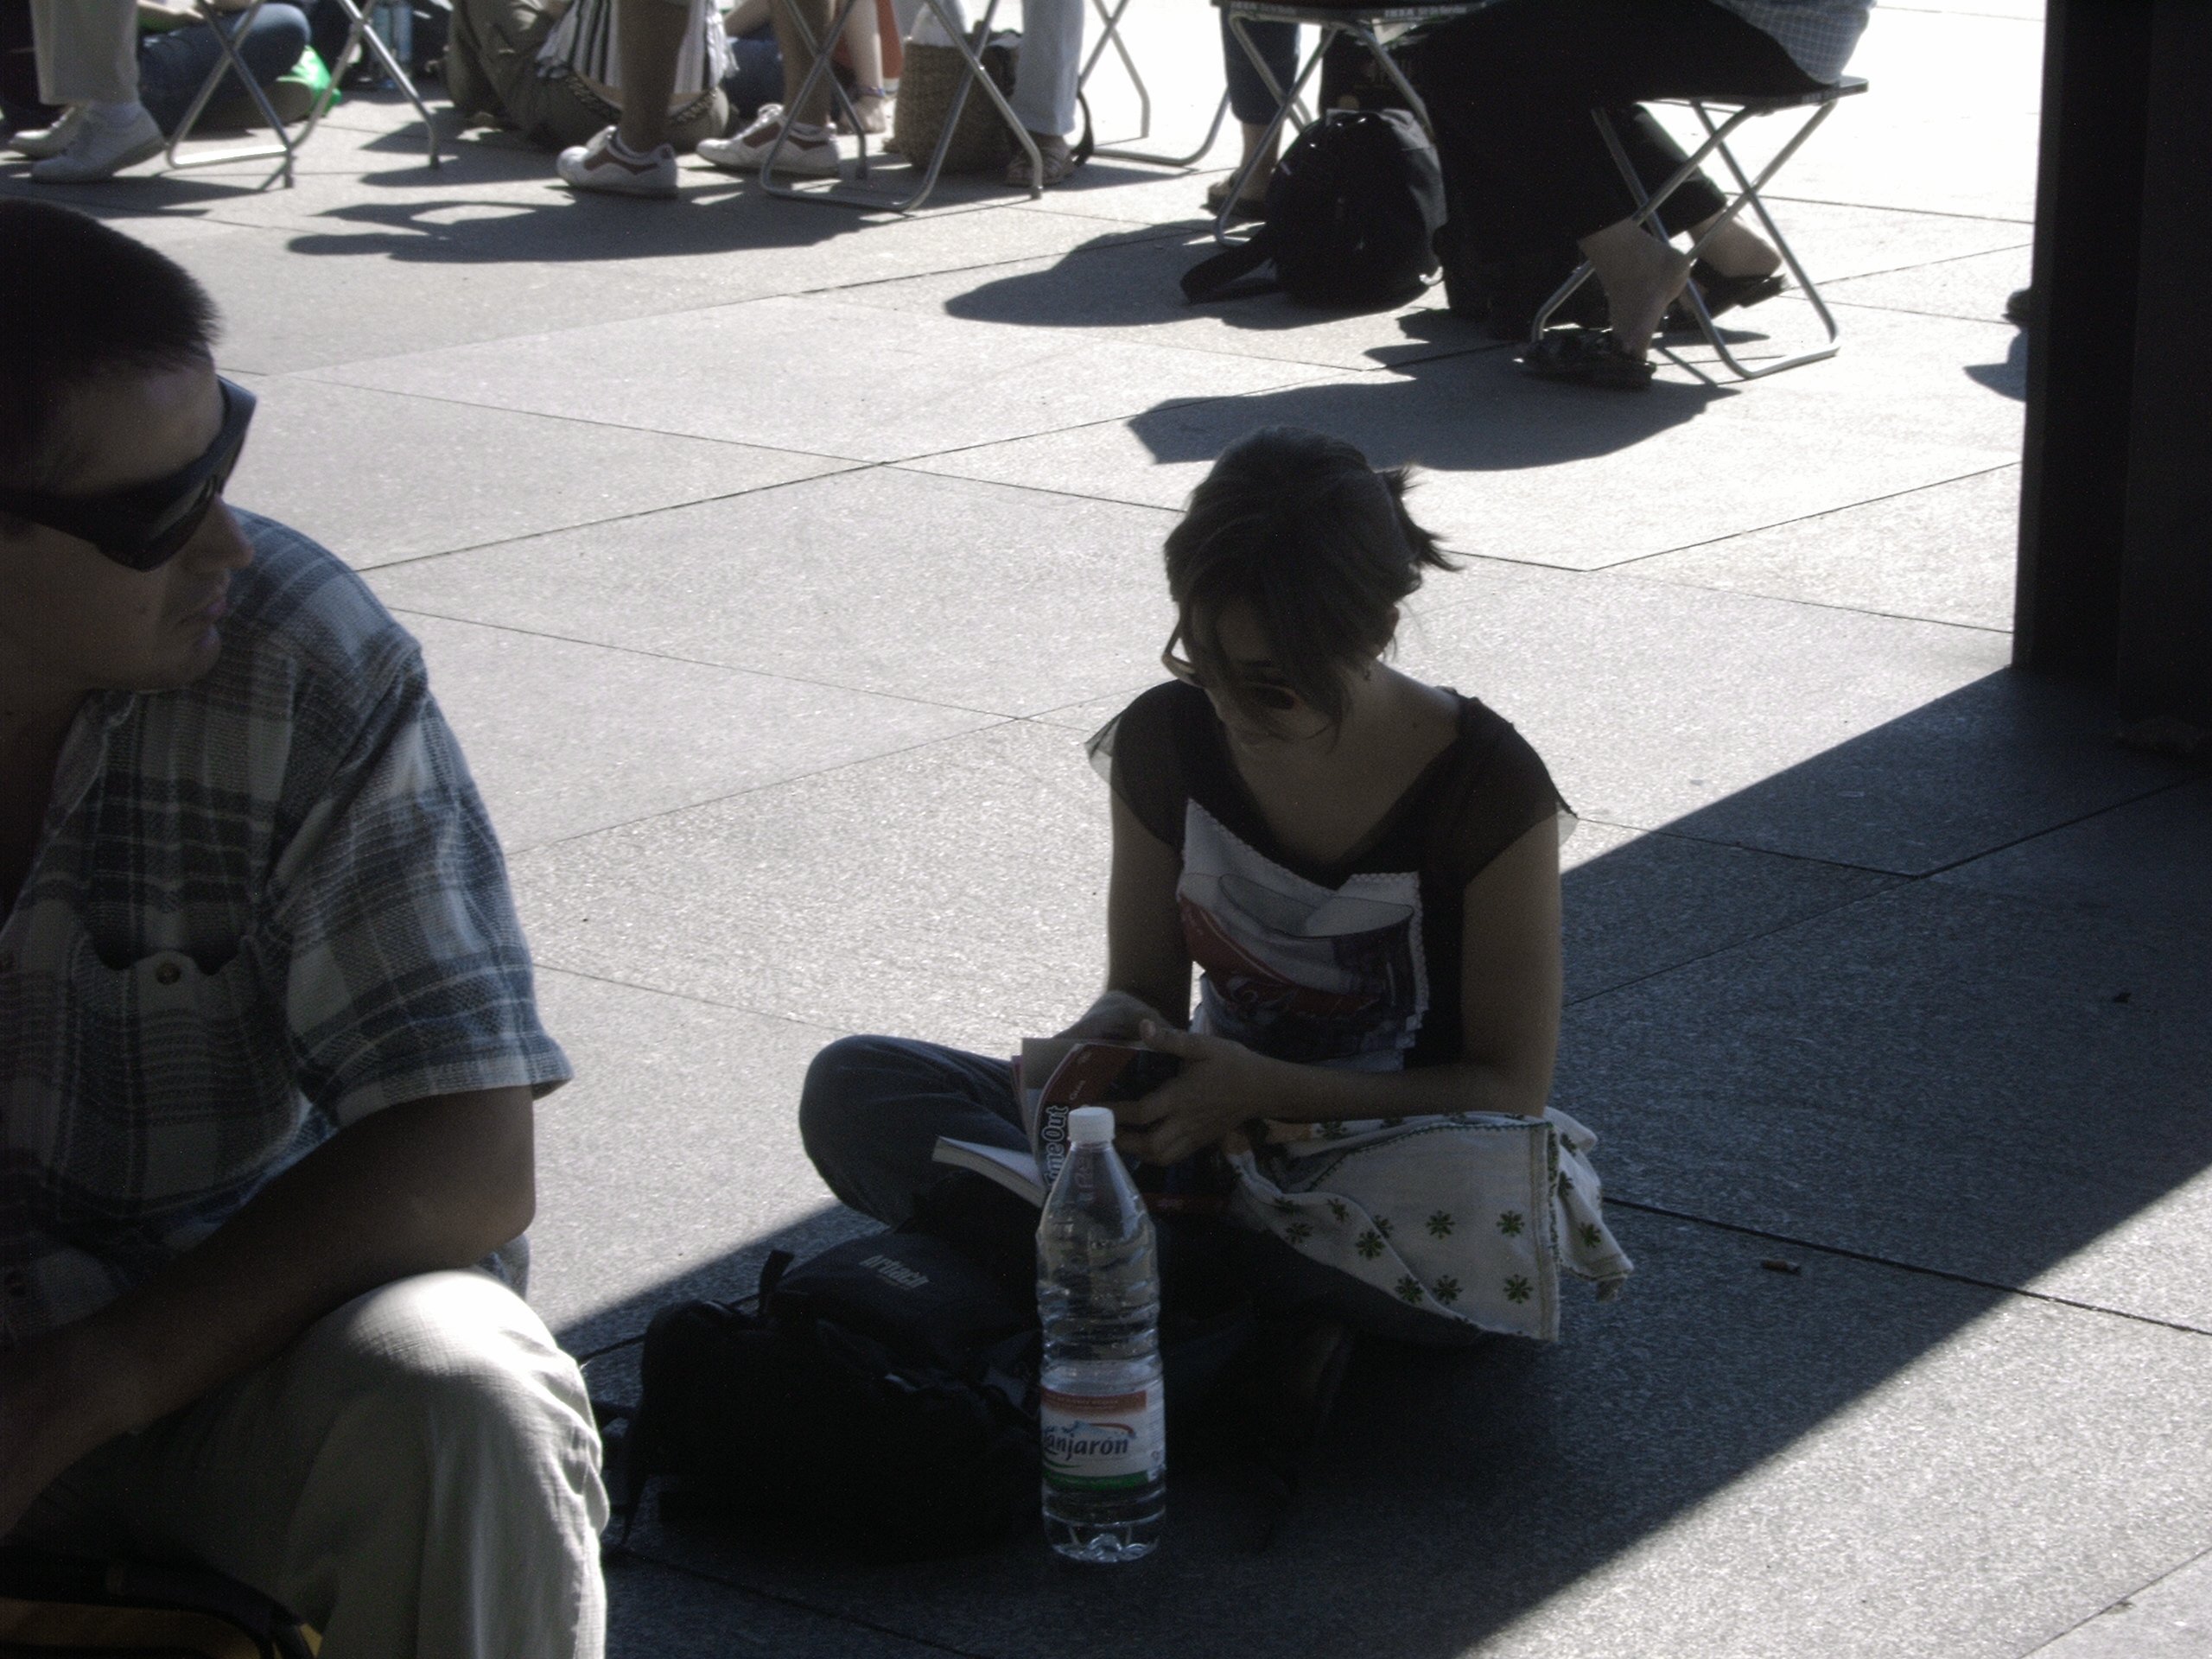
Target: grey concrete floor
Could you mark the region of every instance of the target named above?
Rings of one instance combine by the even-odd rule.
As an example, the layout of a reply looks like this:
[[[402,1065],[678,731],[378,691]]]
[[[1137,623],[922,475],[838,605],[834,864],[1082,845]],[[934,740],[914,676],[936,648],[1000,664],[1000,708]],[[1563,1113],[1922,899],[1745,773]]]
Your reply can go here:
[[[1079,739],[1153,678],[1167,617],[1156,553],[1178,501],[1227,439],[1266,421],[1315,424],[1429,470],[1418,510],[1473,561],[1421,594],[1402,643],[1408,666],[1484,696],[1533,738],[1586,822],[1567,852],[1570,1001],[1557,1098],[1599,1130],[1618,1230],[1643,1271],[1619,1302],[1574,1306],[1556,1349],[1457,1358],[1364,1352],[1304,1505],[1268,1551],[1234,1489],[1179,1478],[1169,1546],[1145,1568],[1105,1579],[1056,1572],[1033,1541],[977,1560],[870,1573],[645,1526],[612,1581],[615,1653],[1522,1655],[2145,1657],[2212,1652],[2211,785],[2113,743],[2113,709],[2006,671],[2024,346],[1999,309],[2028,274],[2041,27],[2032,0],[1884,3],[1853,67],[1874,82],[1789,169],[1776,205],[1848,331],[1839,359],[1745,389],[1675,365],[1640,399],[1525,382],[1497,346],[1434,307],[1329,318],[1269,301],[1187,309],[1173,279],[1198,255],[1202,175],[1102,162],[1039,202],[969,182],[909,221],[764,200],[749,184],[691,168],[678,204],[573,200],[514,144],[471,137],[434,174],[400,108],[370,97],[344,105],[283,190],[240,165],[61,193],[172,251],[210,283],[230,318],[224,359],[264,399],[233,497],[327,540],[417,632],[504,833],[551,1022],[582,1075],[543,1107],[536,1300],[606,1389],[621,1392],[650,1310],[677,1295],[743,1291],[766,1251],[851,1230],[800,1154],[791,1111],[808,1057],[842,1032],[880,1029],[1001,1051],[1079,1008],[1099,975],[1107,809]],[[1154,8],[1131,24],[1170,140],[1203,120],[1219,84],[1210,11]],[[1784,299],[1739,320],[1750,351],[1805,333],[1808,310]]]

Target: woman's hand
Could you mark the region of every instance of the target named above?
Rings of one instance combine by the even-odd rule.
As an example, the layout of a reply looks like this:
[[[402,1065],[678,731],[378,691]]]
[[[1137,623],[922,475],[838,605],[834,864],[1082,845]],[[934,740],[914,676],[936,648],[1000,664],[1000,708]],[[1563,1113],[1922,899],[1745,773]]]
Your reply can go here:
[[[1116,1142],[1122,1150],[1148,1163],[1165,1166],[1218,1143],[1249,1122],[1266,1116],[1281,1090],[1281,1065],[1230,1039],[1181,1032],[1156,1020],[1147,1020],[1137,1034],[1147,1048],[1179,1058],[1184,1067],[1177,1077],[1140,1101],[1115,1106],[1121,1129]]]
[[[1143,1027],[1148,1022],[1166,1028],[1168,1024],[1157,1011],[1141,999],[1125,991],[1109,990],[1102,994],[1084,1015],[1058,1035],[1064,1038],[1111,1041],[1134,1041],[1139,1038]]]

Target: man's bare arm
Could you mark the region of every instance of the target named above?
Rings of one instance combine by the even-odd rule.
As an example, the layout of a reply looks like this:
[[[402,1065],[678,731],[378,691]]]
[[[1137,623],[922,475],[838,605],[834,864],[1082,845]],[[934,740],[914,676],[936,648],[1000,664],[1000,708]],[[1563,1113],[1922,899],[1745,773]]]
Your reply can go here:
[[[523,1086],[430,1097],[388,1108],[349,1126],[274,1180],[207,1240],[109,1306],[0,1358],[0,1535],[3,1535],[51,1480],[81,1456],[118,1434],[142,1427],[266,1360],[315,1319],[360,1293],[415,1273],[469,1266],[525,1230],[535,1209],[532,1093]]]

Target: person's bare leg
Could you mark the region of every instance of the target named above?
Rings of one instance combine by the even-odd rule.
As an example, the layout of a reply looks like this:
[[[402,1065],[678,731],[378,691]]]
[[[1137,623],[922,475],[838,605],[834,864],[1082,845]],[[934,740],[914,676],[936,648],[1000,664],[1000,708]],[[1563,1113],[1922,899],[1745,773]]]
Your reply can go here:
[[[884,99],[884,64],[880,20],[873,0],[861,0],[848,16],[842,37],[848,50],[856,85],[853,99],[855,111],[868,132],[881,132],[885,127],[880,111]]]
[[[826,41],[832,16],[830,0],[773,0],[774,29],[782,58],[785,99],[784,118],[798,124],[819,127],[824,123],[830,102],[827,84],[818,86],[804,109],[798,106],[797,95],[813,66],[813,55],[808,52],[791,19],[793,10],[802,16],[814,40]]]
[[[1256,196],[1264,192],[1278,158],[1281,128],[1274,129],[1274,137],[1270,139],[1270,126],[1267,124],[1241,123],[1243,162],[1252,163],[1255,156],[1260,157],[1246,182],[1245,190],[1247,196]]]
[[[673,99],[678,57],[693,16],[690,6],[664,0],[616,0],[616,46],[621,80],[621,115],[616,136],[631,152],[643,156],[665,141],[669,110]]]
[[[1611,321],[1611,331],[1622,350],[1637,358],[1646,354],[1651,338],[1669,305],[1688,283],[1691,262],[1686,255],[1643,230],[1633,218],[1618,221],[1580,239],[1580,245],[1593,266],[1606,295]]]
[[[1700,251],[1699,257],[1723,276],[1732,277],[1758,277],[1769,276],[1779,269],[1782,262],[1779,252],[1745,224],[1741,214],[1727,222]],[[1694,243],[1705,237],[1719,215],[1714,215],[1692,227],[1691,238]]]

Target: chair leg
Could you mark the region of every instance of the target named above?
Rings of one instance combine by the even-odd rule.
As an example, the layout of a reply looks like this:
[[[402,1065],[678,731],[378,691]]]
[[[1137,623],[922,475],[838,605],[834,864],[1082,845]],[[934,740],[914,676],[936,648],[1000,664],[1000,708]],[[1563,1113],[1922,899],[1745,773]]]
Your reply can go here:
[[[917,211],[936,188],[959,118],[971,88],[980,85],[1031,165],[1031,199],[1041,197],[1043,167],[1038,147],[940,0],[925,1],[961,55],[968,73],[957,92],[918,186],[904,196],[838,185],[822,190],[804,190],[773,181],[772,171],[788,133],[788,125],[780,130],[762,164],[760,176],[764,191],[786,199],[863,208],[877,208],[903,213]],[[830,54],[816,48],[802,18],[787,12],[814,56],[814,63],[793,104],[802,108],[830,67]],[[980,26],[980,38],[987,43],[999,0],[988,0]],[[834,40],[843,18],[859,0],[845,0],[830,36]],[[843,92],[833,84],[833,94],[843,103]]]
[[[1721,339],[1699,296],[1692,296],[1693,309],[1718,355],[1739,379],[1754,379],[1837,355],[1840,344],[1840,328],[1820,292],[1765,207],[1761,190],[1834,110],[1834,103],[1821,104],[1755,180],[1749,179],[1725,140],[1730,126],[1716,128],[1708,110],[1700,102],[1691,105],[1738,187],[1739,194],[1690,251],[1694,258],[1710,238],[1748,206],[1756,214],[1814,310],[1827,336],[1824,346],[1753,369],[1745,369]]]
[[[359,56],[372,54],[417,112],[424,125],[429,165],[435,168],[442,165],[435,125],[430,111],[404,67],[399,64],[372,25],[358,0],[333,0],[350,20],[347,39],[337,63],[330,66],[331,86],[311,113],[308,129],[297,142],[302,143],[336,99],[340,81]]]
[[[1249,234],[1232,235],[1229,230],[1236,207],[1261,156],[1275,146],[1283,126],[1294,111],[1303,118],[1305,111],[1300,95],[1320,67],[1329,45],[1342,26],[1332,22],[1320,25],[1318,42],[1287,91],[1277,81],[1264,58],[1249,37],[1246,18],[1233,11],[1227,14],[1230,28],[1276,106],[1258,147],[1233,173],[1214,227],[1215,240],[1223,246],[1234,246],[1249,239]]]
[[[169,139],[165,158],[168,169],[177,170],[251,160],[281,158],[277,174],[288,189],[294,183],[293,158],[298,143],[287,134],[283,122],[257,80],[243,60],[236,42],[251,26],[266,0],[254,0],[241,12],[223,15],[205,5],[200,8],[203,22],[213,30],[223,55],[202,82]],[[273,132],[273,143],[233,147],[207,155],[186,157],[180,153],[226,75],[234,72]]]
[[[1084,90],[1110,45],[1140,100],[1138,131],[1128,140],[1115,145],[1094,144],[1093,156],[1177,168],[1189,168],[1205,157],[1217,142],[1230,107],[1226,92],[1217,105],[1205,138],[1188,155],[1175,156],[1128,147],[1149,138],[1152,134],[1152,99],[1135,59],[1120,33],[1122,21],[1132,0],[1116,0],[1109,9],[1108,0],[1090,0],[1103,26],[1078,77],[1078,92]]]

